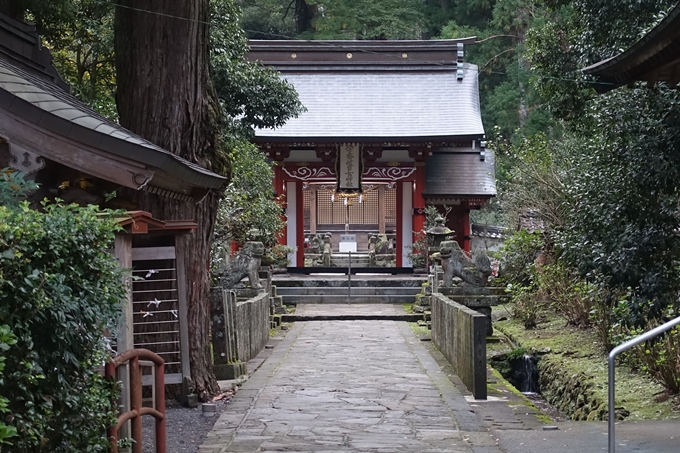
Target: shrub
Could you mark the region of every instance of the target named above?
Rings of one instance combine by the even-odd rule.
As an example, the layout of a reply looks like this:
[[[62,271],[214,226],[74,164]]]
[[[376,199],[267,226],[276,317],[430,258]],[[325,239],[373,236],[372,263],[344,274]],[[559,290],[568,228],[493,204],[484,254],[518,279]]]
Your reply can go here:
[[[512,298],[512,304],[510,308],[513,317],[519,319],[523,324],[525,329],[532,329],[536,328],[539,314],[544,307],[540,300],[535,293],[530,287],[526,286],[508,284],[506,291],[510,293]]]
[[[115,327],[125,289],[121,282],[122,271],[107,250],[112,246],[116,224],[111,215],[104,215],[95,207],[81,208],[76,206],[46,205],[43,212],[31,211],[26,203],[15,209],[0,206],[0,325],[0,349],[3,355],[3,378],[0,382],[1,411],[5,411],[4,422],[10,431],[16,430],[16,436],[4,438],[5,445],[0,446],[1,452],[107,452],[109,444],[105,431],[113,419],[114,385],[100,376],[98,369],[107,358],[103,331]]]
[[[597,287],[578,278],[575,272],[565,266],[560,260],[552,264],[542,266],[536,270],[536,277],[539,294],[553,310],[566,319],[568,324],[581,328],[590,327],[592,314],[597,297]]]
[[[502,247],[496,254],[500,264],[499,276],[502,283],[509,283],[514,285],[527,286],[532,285],[534,274],[534,262],[539,254],[543,246],[543,240],[540,233],[531,233],[525,230],[520,230],[515,233],[505,241]]]
[[[622,354],[623,360],[634,369],[640,369],[648,374],[665,388],[669,394],[680,394],[680,326],[676,326],[663,334],[646,342],[632,348]],[[611,316],[615,320],[611,330],[610,337],[614,345],[620,344],[637,336],[648,330],[652,329],[677,316],[677,312],[671,308],[665,309],[664,318],[650,320],[644,328],[630,328],[628,321],[631,309],[628,300],[623,299],[618,302]]]

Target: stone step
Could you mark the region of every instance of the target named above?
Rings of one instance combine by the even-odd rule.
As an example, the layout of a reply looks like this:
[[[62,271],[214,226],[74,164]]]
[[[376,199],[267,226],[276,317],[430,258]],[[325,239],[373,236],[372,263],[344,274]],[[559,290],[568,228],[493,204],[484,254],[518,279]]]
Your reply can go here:
[[[314,315],[303,315],[301,316],[293,314],[282,315],[282,321],[285,322],[328,321],[347,321],[362,320],[366,321],[379,320],[387,320],[413,322],[423,321],[424,316],[421,314],[408,314],[387,315],[382,315],[378,314],[374,315],[366,314],[336,314]]]
[[[306,295],[293,294],[282,296],[284,305],[311,304],[402,304],[406,304],[413,303],[415,298],[414,295],[353,295],[349,297],[346,295]]]
[[[350,264],[348,259],[337,259],[333,258],[331,261],[333,267],[345,268],[349,267]],[[366,259],[360,259],[358,260],[352,259],[351,266],[354,267],[361,267],[363,268],[370,267],[370,261],[367,257]]]
[[[327,274],[323,276],[311,276],[311,279],[306,276],[294,277],[284,276],[286,277],[277,276],[273,283],[277,286],[277,293],[280,294],[283,288],[296,287],[316,287],[320,288],[341,287],[348,287],[348,280],[346,275],[337,275]],[[427,282],[426,278],[407,276],[400,276],[397,278],[386,278],[378,276],[368,279],[361,275],[353,275],[351,283],[353,288],[368,287],[407,287],[420,289],[423,283]]]
[[[341,287],[280,287],[276,289],[279,296],[300,295],[337,295],[342,296],[348,294],[348,286]],[[414,296],[422,291],[417,287],[356,287],[353,285],[351,289],[352,295],[409,295]]]

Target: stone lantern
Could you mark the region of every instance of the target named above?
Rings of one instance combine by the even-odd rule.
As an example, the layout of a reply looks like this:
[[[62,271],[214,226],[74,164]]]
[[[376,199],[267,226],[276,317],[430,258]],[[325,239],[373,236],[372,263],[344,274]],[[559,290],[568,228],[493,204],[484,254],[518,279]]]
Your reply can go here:
[[[450,229],[444,225],[444,219],[440,214],[435,220],[435,225],[426,231],[426,235],[429,246],[429,252],[435,252],[439,251],[442,242],[448,238],[455,236],[455,231]]]

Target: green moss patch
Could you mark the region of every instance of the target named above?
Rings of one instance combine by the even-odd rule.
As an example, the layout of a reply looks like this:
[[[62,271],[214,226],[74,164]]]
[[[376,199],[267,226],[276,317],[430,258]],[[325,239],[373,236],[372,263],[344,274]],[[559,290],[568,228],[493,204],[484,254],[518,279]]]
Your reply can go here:
[[[491,355],[521,347],[530,353],[538,353],[541,357],[538,363],[541,391],[546,400],[575,420],[606,420],[608,414],[607,409],[608,372],[607,359],[599,348],[592,331],[575,329],[565,325],[564,319],[550,316],[538,324],[537,329],[525,330],[521,323],[513,320],[505,320],[494,323],[494,327],[508,337],[514,345],[500,345],[488,349]],[[633,371],[625,366],[616,366],[616,396],[617,418],[625,418],[629,420],[656,419],[680,419],[680,410],[672,399],[659,402],[659,396],[664,394],[664,388],[652,380],[649,376]]]

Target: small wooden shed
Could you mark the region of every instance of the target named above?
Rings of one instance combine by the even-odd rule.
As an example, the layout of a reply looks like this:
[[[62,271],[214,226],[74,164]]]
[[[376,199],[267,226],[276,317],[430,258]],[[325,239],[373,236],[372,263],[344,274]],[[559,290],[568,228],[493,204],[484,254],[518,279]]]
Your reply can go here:
[[[33,26],[12,19],[0,13],[0,168],[9,167],[25,173],[27,178],[39,183],[39,189],[29,195],[29,201],[38,209],[43,199],[59,199],[84,205],[90,204],[133,210],[121,222],[125,229],[116,239],[115,253],[124,268],[132,268],[135,278],[131,283],[128,302],[125,306],[125,320],[118,342],[119,350],[135,347],[144,347],[160,354],[168,362],[166,383],[178,383],[189,374],[188,345],[186,327],[186,286],[181,255],[175,252],[175,237],[182,234],[190,234],[197,225],[191,221],[166,221],[154,218],[147,212],[137,211],[134,204],[116,193],[121,187],[145,191],[173,199],[201,201],[209,191],[222,189],[227,183],[225,178],[179,157],[118,125],[94,111],[70,94],[70,87],[61,78],[53,66],[50,52],[42,46]]]

